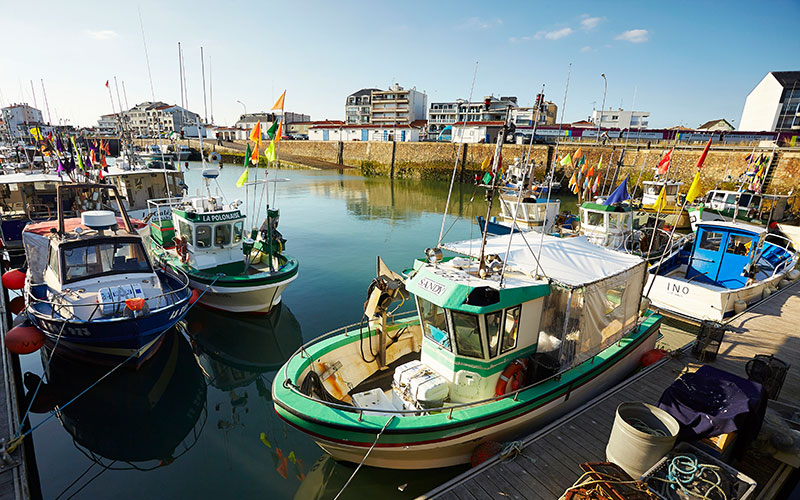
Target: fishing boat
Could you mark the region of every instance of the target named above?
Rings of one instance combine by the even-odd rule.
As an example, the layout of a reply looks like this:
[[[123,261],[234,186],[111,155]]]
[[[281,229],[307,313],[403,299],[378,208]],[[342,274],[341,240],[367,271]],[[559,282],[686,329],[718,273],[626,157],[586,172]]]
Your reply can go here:
[[[189,160],[192,152],[189,146],[183,145],[179,145],[173,153],[174,159],[181,162]]]
[[[153,268],[137,229],[145,227],[143,223],[131,220],[119,201],[119,195],[113,186],[97,184],[62,184],[57,187],[58,220],[27,225],[22,235],[28,264],[25,298],[27,317],[46,337],[59,354],[71,355],[97,363],[116,364],[126,360],[138,367],[154,353],[165,331],[181,319],[189,306],[190,294],[187,277],[180,271]],[[93,210],[82,212],[80,218],[67,218],[60,202],[66,198],[69,191],[82,192],[87,190],[110,190],[120,209],[122,217],[116,217],[112,211]]]
[[[740,191],[718,190],[714,189],[707,192],[702,202],[693,207],[687,209],[693,230],[695,230],[698,223],[708,221],[729,221],[736,220],[758,225],[774,222],[782,222],[789,214],[789,201],[791,197],[787,195],[761,194],[751,191]]]
[[[718,221],[706,221],[698,223],[694,242],[690,252],[682,252],[648,269],[648,298],[652,301],[651,307],[660,312],[693,323],[705,320],[720,321],[743,311],[770,294],[784,278],[796,279],[799,273],[793,270],[798,261],[797,253],[790,248],[790,240],[775,234],[771,234],[763,227],[745,223]]]
[[[682,202],[679,191],[684,182],[669,180],[655,180],[651,181],[643,181],[643,191],[641,201],[641,210],[648,216],[656,214],[664,217],[667,223],[680,229],[688,229],[690,225],[688,214],[682,207]],[[659,211],[655,205],[659,195],[663,189],[665,193],[665,205]]]
[[[219,176],[219,169],[206,167],[203,172],[207,192],[206,196],[149,200],[151,249],[158,260],[164,264],[187,274],[193,289],[204,291],[201,302],[204,306],[234,312],[267,313],[280,303],[283,290],[297,277],[298,261],[283,253],[286,241],[278,231],[279,211],[267,208],[266,217],[261,226],[246,232],[245,223],[247,218],[240,209],[242,203],[239,199],[228,204],[211,194],[209,182]]]
[[[150,213],[149,200],[178,197],[182,196],[188,189],[184,181],[184,174],[182,170],[158,168],[147,168],[141,165],[133,168],[125,168],[116,165],[108,167],[104,174],[105,181],[117,187],[126,210],[132,218],[144,219]]]

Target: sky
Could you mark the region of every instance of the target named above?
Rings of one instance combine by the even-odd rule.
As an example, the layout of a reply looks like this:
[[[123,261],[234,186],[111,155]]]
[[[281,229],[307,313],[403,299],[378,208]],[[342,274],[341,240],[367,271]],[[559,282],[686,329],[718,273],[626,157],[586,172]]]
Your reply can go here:
[[[567,123],[587,118],[604,100],[603,73],[607,78],[606,107],[649,111],[651,129],[679,125],[696,127],[708,120],[724,118],[737,127],[747,94],[770,71],[800,70],[800,1],[560,1],[433,1],[409,2],[317,1],[214,1],[69,2],[0,0],[2,34],[0,56],[0,105],[35,101],[48,120],[42,87],[44,81],[51,122],[93,126],[100,115],[113,111],[105,81],[110,80],[114,109],[118,109],[115,76],[121,91],[124,80],[128,105],[154,99],[180,105],[178,42],[184,47],[188,108],[222,125],[232,125],[242,112],[267,111],[286,89],[286,110],[310,114],[313,120],[344,119],[345,96],[363,87],[388,88],[392,83],[426,92],[430,103],[473,97],[477,102],[487,95],[518,97],[520,105],[530,106],[544,84],[545,99],[555,102]],[[200,46],[205,50],[206,102],[204,107]]]

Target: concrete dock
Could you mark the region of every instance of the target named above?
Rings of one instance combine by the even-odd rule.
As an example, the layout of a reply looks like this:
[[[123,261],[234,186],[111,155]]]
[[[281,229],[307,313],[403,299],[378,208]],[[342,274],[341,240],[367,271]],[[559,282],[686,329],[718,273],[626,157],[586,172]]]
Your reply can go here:
[[[558,499],[582,474],[579,464],[586,462],[605,461],[605,448],[609,438],[617,407],[621,402],[638,401],[656,404],[663,391],[683,372],[696,370],[701,365],[685,347],[677,356],[666,359],[639,372],[624,383],[599,396],[582,407],[530,435],[520,438],[522,452],[510,458],[494,457],[432,490],[420,498],[438,498],[450,500],[518,499]],[[800,285],[795,283],[731,320],[717,357],[710,365],[746,378],[745,364],[757,354],[771,354],[791,365],[800,358]],[[796,469],[772,457],[746,457],[732,465],[758,482],[755,498],[769,498]],[[800,407],[800,366],[790,367],[777,401]]]
[[[0,439],[4,439],[6,444],[11,437],[15,436],[21,424],[19,417],[24,410],[19,408],[19,362],[4,346],[0,344]],[[32,450],[25,450],[31,441],[27,439],[6,457],[0,457],[0,500],[25,500],[32,497],[29,485],[28,461],[32,459]],[[6,300],[7,294],[0,283],[0,338],[3,338],[10,327],[10,317]],[[0,273],[4,270],[0,265]]]

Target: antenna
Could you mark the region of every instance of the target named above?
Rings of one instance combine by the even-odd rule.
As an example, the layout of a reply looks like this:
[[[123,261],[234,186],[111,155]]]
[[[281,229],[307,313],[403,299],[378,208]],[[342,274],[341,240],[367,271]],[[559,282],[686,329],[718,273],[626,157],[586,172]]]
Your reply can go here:
[[[47,99],[46,92],[43,80],[42,78],[41,81],[42,86],[45,105],[47,111],[48,117],[48,123],[52,125],[52,120],[49,108],[48,100]]]
[[[143,44],[146,61],[147,68],[149,81],[151,92],[152,101],[155,101],[155,97],[152,76],[149,58],[143,25],[140,7],[137,7],[140,24],[140,29],[142,37]]]

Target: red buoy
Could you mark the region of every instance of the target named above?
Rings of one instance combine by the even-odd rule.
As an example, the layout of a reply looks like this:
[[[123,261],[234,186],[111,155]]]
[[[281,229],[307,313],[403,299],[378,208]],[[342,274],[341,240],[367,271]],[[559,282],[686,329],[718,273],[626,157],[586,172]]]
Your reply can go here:
[[[193,304],[199,299],[200,295],[200,293],[197,289],[193,289],[191,295],[189,299],[189,304]]]
[[[10,352],[17,354],[28,354],[34,352],[43,346],[45,339],[45,335],[37,328],[33,326],[17,326],[8,331],[5,336],[5,345]]]
[[[641,367],[646,367],[651,365],[659,361],[664,358],[668,355],[668,351],[661,349],[654,349],[648,351],[642,355],[639,363]]]
[[[6,272],[2,274],[2,285],[7,289],[14,290],[18,290],[23,288],[24,286],[26,274],[18,269],[13,269]]]
[[[16,315],[24,310],[25,306],[24,298],[21,296],[17,296],[12,299],[9,303],[9,308],[12,314]]]

